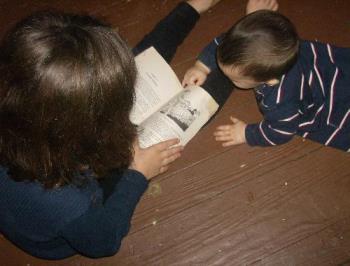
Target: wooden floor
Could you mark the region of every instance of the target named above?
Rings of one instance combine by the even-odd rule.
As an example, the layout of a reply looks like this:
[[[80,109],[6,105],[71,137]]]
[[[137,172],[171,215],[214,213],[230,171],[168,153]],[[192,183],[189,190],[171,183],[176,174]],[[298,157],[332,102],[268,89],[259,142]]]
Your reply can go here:
[[[181,159],[176,162],[168,172],[154,179],[137,208],[132,221],[132,227],[118,254],[112,257],[95,260],[77,256],[61,261],[43,261],[23,253],[0,235],[0,265],[44,266],[57,265],[89,265],[261,265],[350,265],[350,155],[315,143],[297,138],[285,145],[272,148],[254,148],[244,145],[224,149],[211,137],[215,127],[227,121],[231,113],[248,122],[258,121],[259,115],[252,92],[235,91],[218,116],[188,144]],[[1,0],[0,5],[1,34],[18,19],[34,11],[48,7],[92,14],[107,20],[133,45],[179,2],[178,0],[82,0],[78,1],[66,0],[55,1],[43,0],[22,1],[18,0]],[[287,16],[296,24],[302,38],[328,41],[341,46],[350,46],[350,0],[280,0],[280,11]],[[190,36],[180,48],[172,65],[180,77],[194,61],[196,55],[207,42],[226,29],[244,13],[245,0],[224,0],[204,15]]]

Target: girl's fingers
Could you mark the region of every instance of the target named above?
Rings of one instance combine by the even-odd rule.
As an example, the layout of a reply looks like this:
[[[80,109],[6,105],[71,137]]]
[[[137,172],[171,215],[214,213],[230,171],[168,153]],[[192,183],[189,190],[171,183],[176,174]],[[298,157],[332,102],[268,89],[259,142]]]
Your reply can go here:
[[[167,166],[163,166],[162,168],[161,166],[159,173],[161,174],[167,171],[169,167]]]
[[[231,129],[232,125],[220,125],[222,126],[218,126],[216,129],[216,131],[227,131]]]
[[[230,131],[216,131],[218,132],[214,132],[214,136],[216,137],[227,136],[232,136],[232,132]]]
[[[161,152],[162,159],[163,158],[169,157],[173,155],[181,152],[182,150],[183,152],[184,147],[182,146],[174,146],[176,147],[172,147],[164,150]]]
[[[234,141],[230,141],[222,143],[222,146],[225,147],[231,146],[236,144],[236,142]]]
[[[161,152],[170,148],[170,147],[175,145],[179,143],[181,141],[178,139],[169,139],[171,140],[167,140],[159,143],[152,146],[150,147],[155,147],[158,151],[162,151]]]
[[[161,153],[161,157],[163,160],[169,158],[173,156],[176,156],[182,152],[183,148],[175,148],[177,149],[173,149],[164,151]]]
[[[233,123],[234,124],[238,123],[240,120],[232,116],[230,116],[230,119]]]
[[[232,141],[233,139],[231,135],[229,136],[221,136],[215,137],[215,140],[218,141]]]
[[[162,166],[168,165],[176,160],[180,157],[181,157],[181,152],[183,151],[183,147],[181,146],[177,146],[170,149],[166,150],[164,150],[161,154]]]
[[[181,154],[179,153],[175,153],[177,154],[174,154],[163,159],[162,164],[162,166],[166,166],[178,159],[180,156],[181,158]]]

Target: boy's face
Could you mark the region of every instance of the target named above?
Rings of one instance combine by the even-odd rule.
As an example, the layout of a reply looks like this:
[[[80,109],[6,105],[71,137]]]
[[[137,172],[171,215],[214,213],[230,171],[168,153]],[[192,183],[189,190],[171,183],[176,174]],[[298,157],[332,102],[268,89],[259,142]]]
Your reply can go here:
[[[245,76],[242,75],[240,69],[237,67],[232,67],[232,65],[225,66],[223,65],[219,62],[218,64],[220,68],[227,77],[233,82],[236,87],[243,89],[249,89],[254,88],[262,84],[264,83],[262,82],[258,82],[253,79],[249,77]]]

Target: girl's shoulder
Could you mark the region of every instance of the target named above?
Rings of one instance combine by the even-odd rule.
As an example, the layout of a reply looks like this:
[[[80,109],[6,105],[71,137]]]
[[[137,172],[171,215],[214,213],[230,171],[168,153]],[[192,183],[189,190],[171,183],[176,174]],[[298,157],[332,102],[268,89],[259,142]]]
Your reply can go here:
[[[36,181],[22,181],[18,182],[14,180],[8,175],[8,170],[4,167],[0,166],[0,204],[8,205],[9,208],[16,209],[21,209],[25,212],[33,208],[37,210],[39,215],[47,214],[49,216],[54,213],[65,216],[75,216],[80,213],[82,213],[90,208],[93,202],[99,199],[102,199],[102,192],[95,180],[85,186],[79,187],[71,185],[66,185],[61,187],[49,189],[45,188],[42,184]],[[26,201],[25,205],[21,204]]]

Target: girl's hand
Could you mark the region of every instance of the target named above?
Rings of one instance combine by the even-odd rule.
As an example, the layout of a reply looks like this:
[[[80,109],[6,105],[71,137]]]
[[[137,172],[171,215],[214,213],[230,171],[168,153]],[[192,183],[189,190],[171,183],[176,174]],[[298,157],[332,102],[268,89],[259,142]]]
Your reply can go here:
[[[139,147],[139,143],[136,141],[134,145],[134,159],[131,165],[130,164],[130,169],[136,170],[142,173],[146,178],[148,180],[159,174],[163,173],[168,170],[169,164],[173,162],[181,156],[182,146],[173,146],[179,143],[179,139],[166,140],[168,141],[161,142],[150,147],[143,149]]]
[[[182,86],[185,87],[189,85],[195,85],[200,86],[204,83],[206,79],[208,74],[210,73],[210,69],[205,65],[201,62],[197,60],[195,64],[190,68],[187,70],[184,76],[184,78],[182,82]]]
[[[230,119],[233,123],[229,125],[224,125],[217,127],[216,131],[214,132],[215,140],[223,142],[222,146],[224,147],[241,144],[246,142],[245,133],[245,129],[247,125],[247,124],[240,120],[231,116]]]
[[[246,7],[246,14],[249,14],[256,11],[264,9],[267,10],[277,11],[278,8],[278,4],[277,0],[249,0]]]

